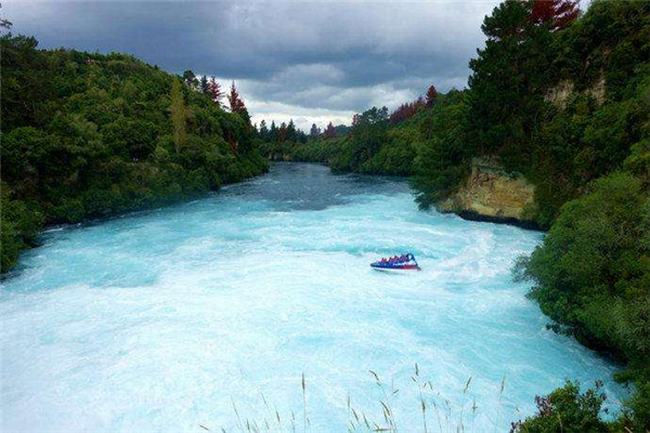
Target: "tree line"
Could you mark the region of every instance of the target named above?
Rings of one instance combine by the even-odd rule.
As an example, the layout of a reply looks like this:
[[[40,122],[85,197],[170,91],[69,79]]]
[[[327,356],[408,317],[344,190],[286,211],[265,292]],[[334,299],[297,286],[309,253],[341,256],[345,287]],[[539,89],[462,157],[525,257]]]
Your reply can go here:
[[[115,53],[105,55],[68,50],[39,50],[36,38],[8,33],[0,38],[2,78],[1,110],[2,118],[2,182],[0,186],[2,203],[1,271],[6,272],[14,266],[20,251],[38,243],[38,233],[47,224],[72,223],[160,205],[200,194],[263,172],[267,169],[267,161],[259,154],[259,144],[244,103],[233,82],[227,98],[231,110],[223,109],[221,88],[214,79],[196,79],[186,73],[181,77],[170,74],[128,55]]]

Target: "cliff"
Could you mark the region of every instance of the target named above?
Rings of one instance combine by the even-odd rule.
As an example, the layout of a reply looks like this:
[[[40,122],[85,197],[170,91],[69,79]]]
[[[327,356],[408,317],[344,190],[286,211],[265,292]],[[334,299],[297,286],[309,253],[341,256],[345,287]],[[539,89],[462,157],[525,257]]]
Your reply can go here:
[[[466,219],[484,221],[509,223],[528,228],[537,228],[534,218],[534,186],[530,183],[520,174],[506,172],[496,159],[474,158],[471,163],[471,173],[467,179],[454,194],[436,206],[442,212],[453,212]]]
[[[570,98],[580,93],[588,95],[594,98],[598,105],[604,104],[606,97],[606,82],[604,72],[601,71],[599,76],[591,85],[591,86],[581,92],[576,92],[574,83],[570,80],[561,80],[556,86],[549,88],[544,97],[546,101],[551,103],[561,110],[565,109]]]

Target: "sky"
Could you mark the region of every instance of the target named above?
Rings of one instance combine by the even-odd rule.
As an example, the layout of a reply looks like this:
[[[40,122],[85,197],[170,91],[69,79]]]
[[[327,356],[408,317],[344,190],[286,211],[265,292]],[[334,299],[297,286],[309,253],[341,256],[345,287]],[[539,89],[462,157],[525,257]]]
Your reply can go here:
[[[293,118],[299,128],[307,131],[313,122],[322,127],[330,121],[349,124],[353,114],[374,106],[387,106],[392,109],[425,93],[428,86],[433,83],[439,91],[466,87],[469,71],[468,62],[485,43],[480,28],[483,18],[498,4],[498,0],[368,1],[151,1],[62,1],[34,2],[27,0],[3,1],[3,15],[14,23],[13,32],[37,36],[42,48],[62,47],[101,52],[126,52],[173,73],[181,74],[185,69],[216,77],[225,85],[235,80],[255,123],[263,119],[279,122]]]

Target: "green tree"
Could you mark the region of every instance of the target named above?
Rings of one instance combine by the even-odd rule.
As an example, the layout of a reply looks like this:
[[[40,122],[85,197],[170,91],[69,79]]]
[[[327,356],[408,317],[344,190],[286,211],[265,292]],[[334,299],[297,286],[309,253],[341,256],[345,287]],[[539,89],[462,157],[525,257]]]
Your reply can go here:
[[[416,144],[416,154],[413,183],[418,192],[416,200],[422,208],[428,207],[447,197],[458,187],[461,181],[467,174],[469,167],[470,150],[468,146],[467,124],[468,108],[466,101],[466,93],[452,92],[439,98],[437,102],[421,123],[422,138]]]
[[[520,260],[517,267],[518,276],[532,279],[535,284],[529,295],[538,302],[543,312],[553,319],[557,330],[570,333],[589,346],[613,354],[627,363],[627,371],[619,375],[620,379],[635,380],[639,392],[633,401],[638,406],[646,404],[627,416],[640,431],[650,426],[650,396],[642,392],[649,392],[650,340],[650,196],[640,180],[628,173],[616,172],[596,181],[590,193],[565,204],[541,246],[537,247],[530,258]]]
[[[171,104],[170,108],[174,134],[175,153],[179,154],[181,150],[186,143],[187,139],[186,124],[186,109],[181,84],[175,80],[172,82],[171,93]]]
[[[199,80],[191,70],[185,70],[183,73],[182,77],[185,84],[192,88],[196,88],[199,84]]]
[[[578,383],[569,381],[562,387],[557,389],[544,397],[536,397],[537,414],[519,422],[513,423],[511,433],[606,433],[610,431],[607,425],[600,417],[603,403],[606,399],[605,393],[599,392],[602,384],[597,382],[595,388],[581,393]]]

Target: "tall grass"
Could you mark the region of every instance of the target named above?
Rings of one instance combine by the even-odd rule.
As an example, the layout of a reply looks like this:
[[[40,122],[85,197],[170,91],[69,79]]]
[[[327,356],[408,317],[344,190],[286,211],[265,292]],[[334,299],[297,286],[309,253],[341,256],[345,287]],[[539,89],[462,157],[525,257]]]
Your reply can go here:
[[[475,429],[475,421],[478,409],[475,398],[470,395],[472,376],[468,377],[462,389],[460,404],[455,407],[437,391],[431,381],[423,378],[417,362],[414,366],[414,372],[410,379],[416,388],[417,400],[413,410],[418,412],[421,419],[420,433],[473,433]],[[349,433],[360,433],[381,432],[396,433],[400,430],[393,403],[400,391],[391,379],[390,384],[383,380],[377,372],[369,369],[369,373],[380,392],[380,396],[377,402],[374,415],[355,405],[350,394],[345,397],[345,406],[347,414],[346,428]],[[262,418],[242,416],[236,404],[232,401],[235,431],[241,433],[310,433],[311,429],[308,407],[308,384],[304,373],[302,373],[300,383],[302,406],[302,429],[298,432],[295,411],[291,410],[287,417],[283,417],[277,407],[270,405],[264,394],[260,394],[263,405]],[[498,401],[494,424],[494,432],[498,431],[502,401],[506,381],[504,376],[500,383],[497,397]],[[206,423],[197,424],[200,429],[208,431],[214,430]],[[226,433],[232,433],[221,427],[217,430]],[[407,433],[418,433],[413,428],[409,428]],[[485,426],[481,426],[484,431]]]

